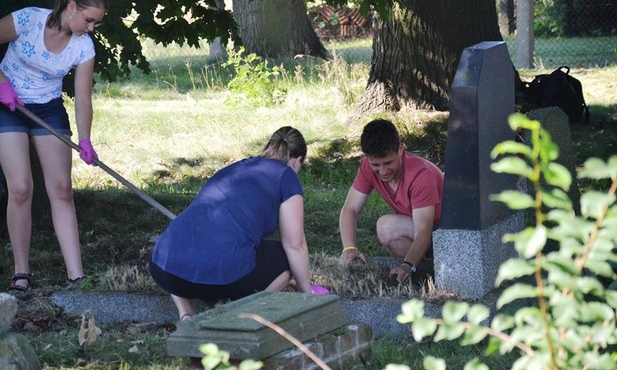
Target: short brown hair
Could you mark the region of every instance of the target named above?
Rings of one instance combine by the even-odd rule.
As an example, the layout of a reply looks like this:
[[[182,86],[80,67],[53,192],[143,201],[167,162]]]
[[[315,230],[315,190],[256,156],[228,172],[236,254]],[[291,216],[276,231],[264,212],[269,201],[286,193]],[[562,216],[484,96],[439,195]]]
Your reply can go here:
[[[389,154],[398,150],[400,146],[400,138],[396,128],[392,122],[384,119],[377,119],[368,123],[364,128],[361,137],[361,149],[364,154],[369,156],[381,158],[386,156]]]

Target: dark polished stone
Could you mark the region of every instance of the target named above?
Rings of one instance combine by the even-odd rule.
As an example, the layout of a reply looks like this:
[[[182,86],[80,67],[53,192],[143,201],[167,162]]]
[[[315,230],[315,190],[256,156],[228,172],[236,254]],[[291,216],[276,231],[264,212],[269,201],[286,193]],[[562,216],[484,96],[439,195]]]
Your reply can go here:
[[[485,229],[506,218],[512,213],[503,203],[490,201],[489,196],[507,189],[514,189],[516,184],[514,176],[494,173],[490,168],[492,161],[490,154],[495,145],[502,141],[515,139],[515,133],[509,128],[507,120],[514,111],[514,70],[505,42],[482,42],[464,50],[453,82],[450,100],[450,113],[446,151],[444,193],[441,228],[448,229],[479,230]]]

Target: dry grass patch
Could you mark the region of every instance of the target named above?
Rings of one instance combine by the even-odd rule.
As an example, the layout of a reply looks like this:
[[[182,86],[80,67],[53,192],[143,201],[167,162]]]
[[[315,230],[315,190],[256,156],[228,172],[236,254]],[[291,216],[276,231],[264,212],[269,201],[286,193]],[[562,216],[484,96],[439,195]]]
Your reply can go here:
[[[464,300],[461,296],[456,293],[441,290],[436,287],[432,275],[432,271],[420,268],[411,281],[400,285],[390,273],[389,263],[397,263],[393,260],[370,259],[369,263],[355,262],[348,263],[342,261],[337,257],[324,254],[311,255],[311,265],[312,283],[327,287],[331,293],[350,300],[371,299],[406,300],[414,298],[421,299],[430,304],[441,304],[448,300]],[[141,268],[134,265],[113,267],[94,278],[92,286],[97,290],[135,292],[147,292],[164,293],[152,280],[146,268]],[[296,292],[297,288],[293,281],[288,290]]]
[[[392,263],[396,264],[396,260],[382,259],[384,260],[370,259],[368,263],[354,262],[349,263],[342,261],[337,257],[322,254],[311,256],[311,270],[314,283],[327,287],[331,293],[339,296],[344,299],[356,300],[361,299],[377,299],[408,300],[414,298],[421,299],[428,303],[435,304],[440,304],[448,300],[463,300],[457,293],[444,291],[437,288],[434,283],[432,272],[421,268],[408,283],[399,284],[390,273]]]

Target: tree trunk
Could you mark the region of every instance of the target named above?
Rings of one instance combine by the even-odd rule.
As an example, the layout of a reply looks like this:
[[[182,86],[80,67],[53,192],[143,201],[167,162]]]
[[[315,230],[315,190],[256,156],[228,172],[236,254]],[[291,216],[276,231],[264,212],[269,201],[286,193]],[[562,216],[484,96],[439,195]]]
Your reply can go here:
[[[499,3],[498,21],[501,34],[505,37],[514,33],[516,28],[515,7],[514,0],[499,0],[498,5]]]
[[[316,34],[308,18],[305,0],[233,0],[233,7],[234,18],[238,24],[238,32],[247,53],[254,53],[264,58],[293,58],[298,55],[309,55],[322,58],[327,58],[327,51]]]
[[[379,111],[390,110],[396,111],[409,109],[448,110],[450,89],[463,49],[482,41],[497,41],[502,39],[499,31],[495,4],[493,0],[406,0],[395,4],[387,20],[378,20],[374,31],[373,50],[370,73],[366,89],[356,112],[356,117]]]

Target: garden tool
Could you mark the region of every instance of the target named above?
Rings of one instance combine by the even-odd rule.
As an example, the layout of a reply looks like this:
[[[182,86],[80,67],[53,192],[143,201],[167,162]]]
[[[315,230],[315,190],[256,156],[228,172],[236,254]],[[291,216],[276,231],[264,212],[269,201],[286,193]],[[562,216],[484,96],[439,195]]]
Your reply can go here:
[[[105,171],[136,194],[143,200],[172,220],[177,216],[159,203],[144,192],[135,186],[116,172],[103,163],[98,158],[94,157],[92,162]],[[80,146],[76,144],[52,127],[36,115],[21,105],[16,104],[16,109],[42,127],[48,130],[55,136],[66,144],[71,148],[79,152],[81,151]]]

